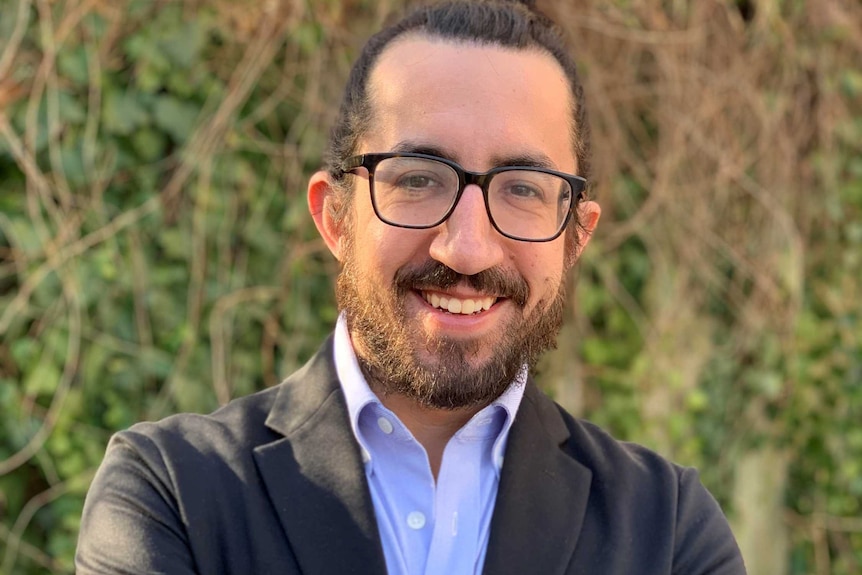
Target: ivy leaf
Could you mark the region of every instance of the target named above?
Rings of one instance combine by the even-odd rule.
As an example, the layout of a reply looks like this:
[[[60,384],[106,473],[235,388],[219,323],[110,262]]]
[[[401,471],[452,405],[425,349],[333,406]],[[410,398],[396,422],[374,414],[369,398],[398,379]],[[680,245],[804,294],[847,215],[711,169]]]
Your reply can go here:
[[[78,185],[85,183],[87,179],[87,174],[85,173],[82,155],[82,148],[79,146],[64,146],[61,151],[61,160],[66,177],[71,184]]]
[[[61,75],[69,79],[77,86],[88,86],[89,82],[89,78],[87,60],[87,56],[83,46],[79,46],[74,49],[61,50],[57,56],[57,65]]]
[[[167,147],[168,139],[164,133],[158,130],[150,128],[145,128],[135,132],[132,138],[132,145],[143,161],[150,162],[155,162],[164,156]]]
[[[52,363],[48,361],[41,361],[26,378],[24,387],[28,394],[40,395],[44,394],[47,395],[53,393],[56,389],[60,380],[61,376],[60,370]]]
[[[67,92],[60,92],[58,96],[60,116],[64,122],[79,124],[83,124],[87,116],[86,111],[79,101]]]
[[[161,40],[160,45],[163,51],[174,64],[182,68],[186,69],[191,67],[193,63],[197,61],[202,44],[203,36],[201,29],[197,21],[190,21],[168,34]]]
[[[161,96],[156,100],[153,112],[155,124],[165,132],[170,135],[173,140],[179,143],[185,142],[192,131],[199,112],[198,107],[170,96]]]
[[[103,111],[103,124],[106,130],[114,134],[125,135],[132,133],[135,129],[144,125],[149,121],[149,114],[132,92],[126,92],[106,91]]]
[[[35,256],[41,252],[42,244],[36,231],[26,218],[22,217],[17,217],[10,220],[9,225],[4,231],[7,235],[11,236],[14,240],[15,247],[20,250],[27,256]]]

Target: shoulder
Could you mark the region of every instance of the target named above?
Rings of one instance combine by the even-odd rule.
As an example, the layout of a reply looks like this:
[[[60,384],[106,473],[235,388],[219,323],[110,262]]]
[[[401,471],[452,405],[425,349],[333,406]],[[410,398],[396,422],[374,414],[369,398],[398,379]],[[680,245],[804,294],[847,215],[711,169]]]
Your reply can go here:
[[[642,481],[647,478],[651,478],[655,481],[676,483],[676,478],[687,469],[677,465],[653,450],[636,443],[616,439],[609,432],[590,422],[573,416],[556,403],[554,404],[569,432],[569,438],[564,447],[572,456],[591,470],[594,475],[607,482],[613,478],[617,481]]]
[[[554,402],[554,406],[570,435],[560,448],[591,472],[590,502],[591,518],[604,525],[626,525],[625,532],[636,526],[653,555],[661,548],[665,548],[675,573],[716,573],[737,575],[745,572],[740,553],[728,523],[718,503],[701,482],[696,469],[678,465],[652,450],[637,444],[618,440],[595,424],[574,417]]]
[[[592,496],[601,499],[613,500],[615,504],[630,505],[635,509],[654,512],[672,519],[679,514],[679,504],[691,493],[697,494],[696,503],[699,507],[708,507],[711,512],[720,512],[716,502],[701,483],[696,469],[679,465],[651,449],[632,442],[618,440],[605,430],[588,421],[576,418],[555,403],[555,407],[568,431],[569,437],[561,447],[567,454],[589,470],[592,475]]]
[[[541,426],[549,439],[559,445],[561,450],[591,472],[594,481],[617,488],[633,483],[643,486],[651,485],[671,487],[687,469],[673,463],[659,454],[639,444],[618,440],[605,430],[588,421],[575,417],[536,388],[534,384],[530,384],[524,396],[525,405],[521,406],[525,421],[540,422],[529,425],[531,429]]]
[[[234,539],[236,534],[256,533],[255,542],[266,541],[270,531],[277,533],[277,520],[271,511],[265,487],[260,478],[256,454],[259,447],[284,439],[266,423],[280,390],[279,386],[234,401],[210,414],[177,414],[156,422],[139,423],[114,435],[88,492],[83,509],[76,561],[78,572],[84,573],[109,572],[193,573],[207,571],[202,565],[229,558],[248,560],[247,538]]]
[[[126,446],[146,453],[154,450],[199,458],[210,456],[225,456],[240,449],[246,450],[274,440],[279,436],[266,426],[266,419],[279,390],[279,386],[234,400],[211,414],[182,413],[173,415],[159,421],[137,423],[127,430],[119,432],[112,438],[109,450],[118,446]]]
[[[233,400],[223,407],[209,414],[184,413],[173,415],[159,421],[138,423],[127,430],[115,434],[108,449],[109,453],[115,446],[124,445],[150,452],[156,450],[173,458],[190,457],[199,461],[212,460],[229,460],[242,456],[248,457],[255,448],[282,439],[289,430],[298,426],[317,411],[322,404],[340,389],[332,362],[332,342],[330,337],[322,345],[319,351],[302,367],[276,386]]]

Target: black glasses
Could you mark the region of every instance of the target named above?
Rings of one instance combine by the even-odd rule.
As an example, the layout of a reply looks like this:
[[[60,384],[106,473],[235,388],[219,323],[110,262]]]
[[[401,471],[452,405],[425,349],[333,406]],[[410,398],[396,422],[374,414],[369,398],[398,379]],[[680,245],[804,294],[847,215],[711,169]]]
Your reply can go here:
[[[376,215],[381,221],[396,227],[422,229],[434,227],[444,222],[453,212],[466,186],[474,183],[482,189],[487,213],[494,228],[505,237],[521,241],[542,242],[554,240],[562,233],[571,215],[573,207],[583,196],[586,180],[581,177],[538,167],[506,166],[494,168],[484,173],[469,172],[454,162],[434,156],[415,153],[376,153],[353,156],[347,159],[342,167],[343,173],[354,173],[359,166],[367,169],[372,203]]]

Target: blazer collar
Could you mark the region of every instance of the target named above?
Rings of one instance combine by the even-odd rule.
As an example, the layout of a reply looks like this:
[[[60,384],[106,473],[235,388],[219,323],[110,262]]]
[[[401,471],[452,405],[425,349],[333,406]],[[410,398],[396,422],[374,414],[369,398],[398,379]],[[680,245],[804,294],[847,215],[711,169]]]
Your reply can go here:
[[[510,433],[493,516],[486,558],[483,570],[484,574],[517,573],[539,573],[551,575],[565,573],[573,555],[583,521],[589,495],[592,472],[563,451],[562,447],[570,435],[557,406],[540,391],[531,379]]]
[[[341,573],[386,574],[385,561],[359,449],[349,427],[347,410],[334,368],[331,336],[306,365],[282,383],[266,422],[267,426],[281,434],[283,438],[255,449],[254,456],[264,483],[303,573]]]

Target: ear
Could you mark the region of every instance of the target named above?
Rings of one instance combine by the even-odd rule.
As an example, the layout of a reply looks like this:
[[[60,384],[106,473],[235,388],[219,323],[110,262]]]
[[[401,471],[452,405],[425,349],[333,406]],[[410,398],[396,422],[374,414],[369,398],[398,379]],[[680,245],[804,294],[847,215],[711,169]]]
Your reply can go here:
[[[566,262],[567,268],[571,268],[577,261],[588,244],[597,225],[601,214],[601,209],[598,203],[591,201],[584,201],[577,206],[579,223],[575,231],[579,234],[578,243],[574,249],[567,253]]]
[[[329,174],[325,171],[319,171],[312,175],[309,181],[307,194],[309,209],[318,231],[332,254],[337,260],[342,261],[343,249],[343,226],[338,225],[332,215],[332,204],[335,200],[335,192]]]

